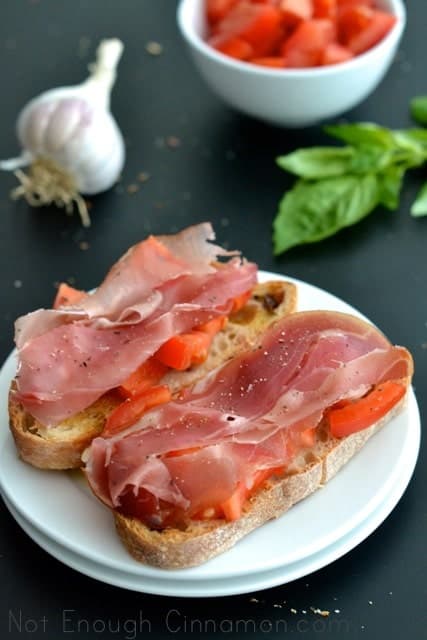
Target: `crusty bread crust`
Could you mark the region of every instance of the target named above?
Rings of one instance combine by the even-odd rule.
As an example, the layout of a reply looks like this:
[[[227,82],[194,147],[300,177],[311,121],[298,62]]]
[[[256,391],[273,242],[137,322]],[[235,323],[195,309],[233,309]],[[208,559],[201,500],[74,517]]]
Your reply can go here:
[[[48,429],[39,423],[18,403],[13,399],[13,392],[14,382],[9,393],[9,424],[20,457],[26,462],[37,468],[59,470],[77,468],[81,467],[81,454],[88,447],[92,440],[102,432],[107,415],[119,404],[120,400],[115,393],[106,394],[85,410],[66,420],[56,427]]]
[[[285,476],[272,478],[248,500],[241,518],[232,522],[220,520],[193,521],[187,529],[183,530],[168,528],[162,531],[151,530],[137,519],[126,517],[113,510],[117,533],[130,554],[138,561],[164,569],[178,569],[200,565],[231,548],[239,540],[268,521],[279,517],[295,504],[308,496],[332,479],[345,464],[364,446],[366,442],[400,411],[405,401],[406,395],[387,415],[369,428],[342,439],[332,438],[326,424],[318,428],[318,435],[315,447],[302,453]]]
[[[82,465],[81,457],[83,452],[95,437],[102,432],[107,417],[120,400],[114,392],[106,394],[85,410],[64,421],[56,427],[47,428],[28,414],[22,406],[14,400],[13,382],[9,398],[9,418],[10,426],[20,458],[38,468],[60,470],[78,468]],[[297,300],[297,291],[294,284],[282,281],[270,281],[256,286],[250,299],[243,309],[231,316],[227,326],[214,339],[208,359],[204,363],[185,372],[171,372],[161,381],[169,385],[173,394],[204,377],[208,372],[221,365],[238,354],[254,346],[260,339],[265,330],[279,319],[296,310]]]

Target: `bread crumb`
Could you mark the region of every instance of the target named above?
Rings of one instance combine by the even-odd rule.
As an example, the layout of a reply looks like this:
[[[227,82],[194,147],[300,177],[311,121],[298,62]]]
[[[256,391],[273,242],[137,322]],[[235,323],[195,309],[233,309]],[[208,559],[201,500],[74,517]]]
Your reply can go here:
[[[143,183],[148,181],[150,177],[150,174],[146,172],[140,172],[137,177],[139,182]]]
[[[136,193],[139,189],[139,185],[138,185],[134,183],[130,183],[127,188],[127,192],[130,194],[132,194]]]
[[[171,135],[166,138],[166,143],[168,147],[174,149],[174,148],[178,148],[181,144],[181,140],[176,136]]]
[[[283,608],[281,604],[275,603],[273,605],[274,608]]]
[[[369,605],[373,605],[373,601],[371,600],[369,600],[368,603]]]
[[[89,242],[85,241],[81,241],[79,244],[79,246],[80,250],[85,251],[89,249],[90,247],[90,246]]]
[[[146,52],[153,56],[158,56],[162,54],[163,52],[163,47],[159,42],[153,41],[149,41],[145,46]]]
[[[330,615],[330,611],[326,610],[322,610],[318,608],[312,607],[310,607],[311,611],[315,614],[316,614],[320,615],[324,617],[328,617]]]
[[[297,612],[297,610],[293,608],[290,609],[291,613],[296,614]]]
[[[253,597],[251,597],[250,600],[250,602],[257,603],[259,603],[259,600],[257,598]]]
[[[334,609],[334,613],[339,614],[341,612],[340,609]]]

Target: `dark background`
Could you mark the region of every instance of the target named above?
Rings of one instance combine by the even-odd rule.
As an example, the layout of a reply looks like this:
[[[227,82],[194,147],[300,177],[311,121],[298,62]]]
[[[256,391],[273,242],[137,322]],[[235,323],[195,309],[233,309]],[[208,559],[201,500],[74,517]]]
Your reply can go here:
[[[268,126],[234,113],[209,92],[196,73],[176,29],[176,0],[2,0],[0,8],[0,72],[2,80],[0,157],[6,158],[18,154],[14,125],[19,108],[44,89],[81,82],[100,38],[117,35],[126,45],[111,106],[127,141],[127,160],[120,185],[103,195],[92,199],[92,228],[83,230],[76,215],[69,217],[59,210],[32,210],[23,202],[11,202],[8,193],[15,184],[14,175],[0,174],[0,272],[2,276],[0,354],[2,361],[13,348],[13,320],[22,313],[51,303],[57,281],[66,280],[82,288],[95,287],[111,263],[146,233],[173,232],[192,222],[212,220],[220,242],[236,247],[261,267],[306,280],[343,298],[378,324],[393,341],[410,347],[416,362],[415,386],[423,416],[426,410],[425,394],[427,333],[427,219],[411,219],[408,208],[424,178],[422,170],[407,177],[398,212],[378,211],[357,226],[319,244],[293,250],[278,259],[272,258],[271,225],[280,196],[293,180],[275,166],[275,157],[295,148],[326,142],[320,127],[289,131]],[[407,492],[384,524],[356,549],[328,567],[299,581],[256,594],[205,600],[157,597],[120,590],[74,572],[39,549],[20,529],[1,503],[0,556],[0,630],[4,638],[26,635],[9,622],[9,612],[22,613],[30,637],[56,639],[62,634],[62,611],[71,609],[75,618],[88,621],[91,631],[81,636],[126,637],[125,621],[148,618],[139,637],[182,637],[191,632],[184,619],[214,620],[209,629],[222,627],[229,637],[254,636],[236,625],[237,619],[257,620],[257,637],[283,637],[288,633],[308,638],[326,635],[349,638],[425,638],[426,614],[426,452],[424,442],[417,468]],[[427,4],[414,0],[409,5],[408,24],[401,48],[388,76],[372,96],[346,116],[350,121],[373,121],[391,127],[409,127],[408,101],[416,94],[427,93],[426,48]],[[153,40],[162,44],[162,56],[149,56],[144,45]],[[111,630],[102,634],[93,625],[98,618],[111,621]],[[335,611],[328,619],[312,614],[309,606]],[[174,628],[166,628],[167,612],[177,609]],[[141,171],[151,175],[145,184],[137,180]],[[140,186],[136,193],[128,193],[131,184]],[[214,630],[200,635],[212,638]]]

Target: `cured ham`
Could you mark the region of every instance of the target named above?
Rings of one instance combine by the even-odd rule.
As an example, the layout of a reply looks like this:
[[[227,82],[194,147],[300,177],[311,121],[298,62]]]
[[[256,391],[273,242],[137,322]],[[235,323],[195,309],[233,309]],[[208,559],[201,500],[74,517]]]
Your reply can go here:
[[[286,317],[267,332],[260,347],[233,360],[184,393],[179,399],[150,411],[127,430],[110,438],[96,437],[86,455],[86,474],[95,494],[108,505],[130,515],[136,515],[152,526],[165,526],[172,516],[174,522],[185,514],[190,517],[229,498],[242,482],[249,489],[254,481],[254,471],[285,468],[301,446],[300,435],[307,429],[318,426],[328,408],[340,401],[360,398],[376,385],[391,380],[404,380],[412,373],[412,358],[406,349],[392,346],[376,328],[352,316],[331,312],[299,312]]]
[[[217,257],[235,255],[211,243],[215,236],[209,224],[200,224],[185,230],[175,236],[151,237],[130,249],[112,268],[95,293],[83,297],[77,305],[37,311],[16,320],[15,337],[19,359],[15,395],[29,413],[46,426],[56,425],[64,419],[86,408],[107,391],[119,385],[168,340],[216,317],[230,312],[234,298],[253,288],[257,274],[256,265],[236,257],[217,265],[213,264]]]

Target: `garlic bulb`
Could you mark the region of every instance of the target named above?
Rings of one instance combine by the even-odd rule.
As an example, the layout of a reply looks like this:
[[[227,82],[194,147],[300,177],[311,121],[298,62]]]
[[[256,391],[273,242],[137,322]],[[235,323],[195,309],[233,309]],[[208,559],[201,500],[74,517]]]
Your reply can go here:
[[[33,99],[24,108],[17,119],[17,134],[23,150],[19,158],[0,162],[0,169],[13,170],[22,184],[11,193],[14,198],[24,196],[31,205],[39,206],[53,203],[66,208],[67,212],[71,212],[75,203],[78,209],[84,226],[89,226],[90,222],[86,204],[81,195],[94,195],[109,188],[117,181],[124,164],[125,154],[123,138],[117,124],[110,111],[110,94],[116,78],[116,68],[124,47],[119,39],[101,41],[97,51],[97,60],[90,68],[91,76],[78,86],[58,88],[48,91]],[[24,173],[21,168],[29,165],[29,174]]]

